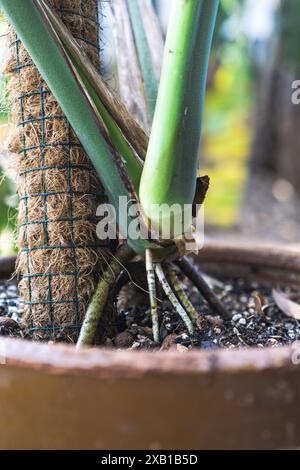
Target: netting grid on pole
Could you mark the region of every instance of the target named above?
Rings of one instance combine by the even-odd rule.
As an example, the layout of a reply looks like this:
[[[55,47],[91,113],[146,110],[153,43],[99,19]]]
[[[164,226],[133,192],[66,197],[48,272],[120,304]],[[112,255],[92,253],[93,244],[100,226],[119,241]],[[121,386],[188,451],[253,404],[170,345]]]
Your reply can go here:
[[[31,60],[23,45],[13,31],[9,31],[10,55],[6,69],[11,77],[9,87],[12,100],[12,118],[17,125],[17,132],[11,144],[11,149],[18,154],[18,193],[20,197],[19,218],[19,246],[18,269],[20,276],[19,288],[25,302],[26,309],[25,316],[30,333],[34,339],[76,341],[86,308],[102,271],[106,267],[108,256],[107,244],[100,243],[96,235],[96,211],[98,204],[106,200],[102,186],[86,154],[54,97]],[[96,67],[100,69],[99,38],[99,9],[97,0],[48,0],[51,6],[55,9]]]

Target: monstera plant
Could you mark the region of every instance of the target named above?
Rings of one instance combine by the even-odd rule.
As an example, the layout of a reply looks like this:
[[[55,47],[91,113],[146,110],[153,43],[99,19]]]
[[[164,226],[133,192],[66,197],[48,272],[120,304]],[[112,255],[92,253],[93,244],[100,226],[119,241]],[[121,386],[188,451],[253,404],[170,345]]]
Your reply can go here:
[[[122,239],[128,240],[120,245],[108,270],[104,274],[88,310],[79,339],[79,346],[91,343],[111,285],[127,260],[137,254],[145,257],[152,313],[154,341],[160,342],[157,310],[156,277],[185,323],[190,335],[194,328],[195,310],[178,284],[177,276],[168,268],[170,263],[175,262],[187,273],[221,313],[226,313],[218,300],[209,290],[186,256],[186,241],[193,242],[194,235],[193,216],[196,203],[203,202],[208,185],[208,179],[198,179],[201,128],[207,71],[213,33],[218,7],[218,0],[175,0],[167,36],[160,83],[158,87],[147,58],[147,44],[141,44],[140,50],[144,59],[143,76],[146,89],[149,116],[152,121],[150,136],[144,131],[122,103],[120,99],[106,84],[80,48],[75,40],[45,0],[1,0],[0,5],[9,21],[24,44],[76,133],[93,164],[104,186],[110,202],[114,208],[117,219],[118,230]],[[143,33],[138,10],[138,2],[131,0],[129,4],[136,31]],[[126,211],[122,210],[121,203],[125,199]]]

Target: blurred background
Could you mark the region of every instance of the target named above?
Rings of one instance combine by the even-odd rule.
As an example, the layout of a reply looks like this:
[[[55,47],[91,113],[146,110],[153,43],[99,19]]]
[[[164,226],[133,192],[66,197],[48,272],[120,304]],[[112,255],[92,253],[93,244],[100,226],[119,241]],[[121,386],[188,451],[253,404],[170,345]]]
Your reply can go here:
[[[300,106],[292,103],[292,83],[300,77],[300,17],[299,0],[221,0],[209,72],[200,167],[200,173],[211,176],[211,185],[205,206],[206,234],[211,237],[224,239],[238,237],[245,240],[297,244],[299,240],[300,228],[299,180],[300,170]],[[11,165],[11,159],[7,151],[7,140],[12,128],[9,122],[9,108],[5,88],[6,77],[2,73],[0,81],[0,255],[15,252],[15,225],[18,201],[15,195],[15,185],[12,178],[4,177]],[[161,21],[162,29],[166,31],[172,0],[153,0]],[[1,17],[0,24],[0,59],[3,64],[7,48],[6,25]]]

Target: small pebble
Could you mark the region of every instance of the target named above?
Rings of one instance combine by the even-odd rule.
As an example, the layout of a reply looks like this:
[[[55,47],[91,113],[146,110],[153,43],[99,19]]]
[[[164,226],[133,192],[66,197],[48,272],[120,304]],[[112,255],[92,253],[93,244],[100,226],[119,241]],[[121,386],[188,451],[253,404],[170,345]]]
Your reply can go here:
[[[296,338],[295,332],[293,330],[289,330],[288,333],[289,338],[293,340]]]
[[[177,344],[176,347],[177,351],[181,353],[185,353],[188,352],[188,348],[181,344]]]
[[[232,317],[232,321],[235,323],[239,322],[240,320],[241,318],[242,320],[242,315],[240,314],[236,314]]]
[[[251,330],[254,330],[255,328],[255,324],[252,320],[247,324],[247,328]]]
[[[16,313],[18,312],[18,310],[16,306],[10,306],[8,309],[8,314],[11,316]]]
[[[22,318],[16,313],[14,313],[11,317],[11,319],[18,323],[21,323],[22,322]]]

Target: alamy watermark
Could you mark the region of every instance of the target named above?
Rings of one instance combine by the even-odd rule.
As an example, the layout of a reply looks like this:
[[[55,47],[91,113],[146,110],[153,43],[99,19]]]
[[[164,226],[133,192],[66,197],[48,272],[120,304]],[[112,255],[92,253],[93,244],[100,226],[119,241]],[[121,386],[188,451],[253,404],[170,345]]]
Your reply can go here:
[[[135,240],[146,240],[153,241],[157,240],[166,241],[173,239],[183,242],[187,251],[193,251],[201,249],[204,243],[204,205],[199,205],[195,206],[190,204],[174,204],[170,206],[166,204],[154,204],[150,209],[147,220],[142,216],[140,206],[134,200],[130,200],[124,195],[119,198],[118,213],[113,205],[109,204],[102,204],[98,206],[96,215],[101,219],[97,225],[97,237],[101,240],[124,240],[128,239]],[[152,222],[156,220],[156,225]]]
[[[300,80],[296,80],[292,82],[292,87],[291,85],[293,91],[291,97],[292,104],[297,105],[299,105],[300,103]]]
[[[298,366],[299,364],[300,366],[300,341],[295,341],[292,346],[292,355],[291,359],[293,364]]]

